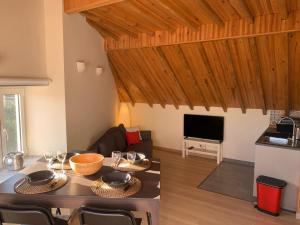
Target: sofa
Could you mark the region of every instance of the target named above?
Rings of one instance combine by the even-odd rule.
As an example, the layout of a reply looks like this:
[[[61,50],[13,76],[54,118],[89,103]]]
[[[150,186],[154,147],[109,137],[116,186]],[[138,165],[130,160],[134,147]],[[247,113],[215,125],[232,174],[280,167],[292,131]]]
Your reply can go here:
[[[151,131],[145,130],[140,131],[141,137],[141,143],[139,144],[132,145],[128,145],[126,139],[126,130],[123,124],[118,125],[120,126],[114,127],[113,127],[108,130],[92,145],[87,150],[92,151],[101,154],[106,157],[110,157],[112,152],[115,151],[119,151],[124,152],[133,151],[145,154],[147,158],[152,158],[152,152],[153,146],[151,136]]]

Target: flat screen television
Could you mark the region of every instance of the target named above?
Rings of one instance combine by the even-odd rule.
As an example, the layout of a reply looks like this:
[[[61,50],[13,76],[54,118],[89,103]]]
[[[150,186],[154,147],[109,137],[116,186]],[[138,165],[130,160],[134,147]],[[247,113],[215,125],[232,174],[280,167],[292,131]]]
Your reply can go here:
[[[223,141],[224,135],[224,117],[216,116],[193,115],[190,114],[185,114],[184,117],[184,136],[187,137],[192,137],[197,138],[214,140]]]

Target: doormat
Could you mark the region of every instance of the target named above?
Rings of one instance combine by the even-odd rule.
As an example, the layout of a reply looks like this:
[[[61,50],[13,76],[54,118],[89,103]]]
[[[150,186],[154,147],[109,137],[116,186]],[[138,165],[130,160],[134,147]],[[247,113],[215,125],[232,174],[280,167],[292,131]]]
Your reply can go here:
[[[198,185],[198,188],[208,191],[213,192],[247,201],[253,202],[256,200],[253,196],[254,168],[254,165],[246,164],[239,162],[231,162],[223,161],[203,182]]]

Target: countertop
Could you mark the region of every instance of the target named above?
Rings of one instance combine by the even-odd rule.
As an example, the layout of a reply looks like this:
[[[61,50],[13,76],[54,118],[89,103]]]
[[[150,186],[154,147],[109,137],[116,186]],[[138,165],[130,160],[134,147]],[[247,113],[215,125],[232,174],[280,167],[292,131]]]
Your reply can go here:
[[[289,140],[287,145],[276,144],[274,143],[269,142],[269,139],[263,135],[267,132],[276,132],[276,128],[270,127],[269,126],[266,130],[259,138],[256,142],[255,144],[258,145],[262,145],[267,146],[280,148],[289,150],[293,150],[300,151],[300,140],[297,140],[293,146],[291,140]]]

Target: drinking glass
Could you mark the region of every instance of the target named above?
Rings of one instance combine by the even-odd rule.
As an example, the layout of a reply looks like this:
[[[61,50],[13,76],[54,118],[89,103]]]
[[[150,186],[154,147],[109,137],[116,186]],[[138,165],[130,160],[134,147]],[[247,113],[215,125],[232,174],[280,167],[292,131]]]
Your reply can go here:
[[[122,153],[119,151],[113,151],[112,154],[112,158],[113,164],[116,168],[118,166],[119,162],[120,161],[122,157]]]
[[[48,162],[48,167],[50,170],[51,166],[51,162],[55,157],[54,153],[52,152],[46,152],[42,155],[44,155],[44,157]]]
[[[136,152],[132,151],[128,151],[130,152],[127,152],[127,159],[132,165],[135,161],[136,157]]]
[[[61,161],[61,167],[62,165],[61,169],[63,173],[64,171],[64,163],[66,159],[67,153],[66,152],[58,151],[57,154],[57,158],[59,161],[60,163]]]

